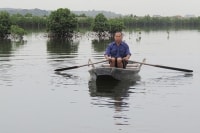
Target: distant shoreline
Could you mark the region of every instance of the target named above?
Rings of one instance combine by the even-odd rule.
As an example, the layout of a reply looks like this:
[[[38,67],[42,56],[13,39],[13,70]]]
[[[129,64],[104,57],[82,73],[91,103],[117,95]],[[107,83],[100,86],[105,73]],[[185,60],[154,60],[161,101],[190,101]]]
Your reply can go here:
[[[30,13],[35,16],[42,16],[46,15],[47,16],[53,11],[55,10],[47,10],[35,8],[33,9],[14,8],[0,8],[0,11],[6,11],[11,14],[15,14],[18,13],[24,15],[28,13]],[[97,14],[102,13],[108,18],[114,18],[126,16],[130,15],[137,16],[139,15],[135,14],[128,14],[124,15],[119,13],[111,12],[113,11],[96,10],[80,11],[72,11],[72,10],[70,11],[77,15],[84,14],[87,16],[91,17],[95,17]],[[181,15],[164,16],[158,15],[160,14],[154,14],[156,15],[151,15],[149,16],[156,17],[180,17],[189,18],[200,17],[200,16],[196,16],[192,14],[187,14],[183,16]],[[139,16],[142,17],[147,16],[145,15],[143,16]]]
[[[30,13],[35,16],[42,16],[46,15],[47,16],[53,11],[55,10],[44,10],[36,8],[34,9],[28,9],[12,8],[0,8],[0,11],[6,11],[11,14],[16,14],[18,13],[24,15],[28,13]],[[91,17],[95,17],[97,14],[102,13],[108,18],[114,18],[118,17],[123,16],[122,14],[118,14],[110,11],[101,11],[93,10],[90,10],[86,11],[70,11],[77,15],[84,14],[87,16]]]

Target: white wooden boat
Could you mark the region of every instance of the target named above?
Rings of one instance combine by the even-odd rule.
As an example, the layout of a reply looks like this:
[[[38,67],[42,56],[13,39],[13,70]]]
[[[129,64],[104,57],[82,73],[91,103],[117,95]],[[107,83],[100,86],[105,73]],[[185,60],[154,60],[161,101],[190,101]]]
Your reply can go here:
[[[134,81],[140,80],[140,77],[138,73],[140,72],[142,64],[133,62],[134,61],[129,61],[125,69],[123,68],[109,67],[111,66],[107,63],[100,65],[102,66],[96,67],[93,66],[93,68],[89,70],[90,75],[91,79],[91,80],[95,80],[99,79],[104,80],[112,79],[119,80],[136,80]],[[142,61],[145,62],[145,59]]]

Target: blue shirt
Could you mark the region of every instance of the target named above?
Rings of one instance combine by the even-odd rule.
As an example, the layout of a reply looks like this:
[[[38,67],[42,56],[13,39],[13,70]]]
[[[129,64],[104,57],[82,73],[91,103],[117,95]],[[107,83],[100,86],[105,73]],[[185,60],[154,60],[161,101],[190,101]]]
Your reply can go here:
[[[125,42],[121,42],[119,46],[114,42],[110,43],[108,47],[107,47],[104,55],[106,55],[117,58],[120,57],[122,58],[128,56],[126,55],[131,55],[129,48],[129,47]]]

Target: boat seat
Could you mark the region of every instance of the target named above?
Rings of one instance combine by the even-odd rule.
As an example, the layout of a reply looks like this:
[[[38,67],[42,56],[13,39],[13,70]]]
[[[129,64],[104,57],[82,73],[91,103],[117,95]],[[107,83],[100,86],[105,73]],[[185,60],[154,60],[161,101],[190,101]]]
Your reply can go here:
[[[139,64],[135,63],[136,64],[127,64],[126,68],[127,67],[139,67]],[[102,64],[103,67],[110,67],[110,64]]]

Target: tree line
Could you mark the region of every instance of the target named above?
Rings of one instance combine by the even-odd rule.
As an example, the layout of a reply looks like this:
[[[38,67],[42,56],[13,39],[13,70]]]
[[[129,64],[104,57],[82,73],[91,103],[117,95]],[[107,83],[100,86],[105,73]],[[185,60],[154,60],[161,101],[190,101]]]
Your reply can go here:
[[[152,17],[148,15],[141,17],[131,15],[114,18],[106,18],[101,12],[94,17],[89,17],[84,14],[76,15],[66,8],[60,8],[55,11],[52,11],[49,16],[35,16],[29,13],[24,15],[18,14],[10,14],[6,12],[0,12],[0,38],[7,38],[9,35],[22,37],[26,33],[24,29],[30,28],[45,29],[49,32],[51,37],[62,38],[69,38],[73,36],[74,31],[78,31],[82,28],[86,28],[95,32],[96,32],[97,36],[102,37],[109,35],[112,36],[114,32],[118,31],[122,31],[124,29],[133,28],[154,27],[158,28],[167,27],[180,27],[178,28],[187,27],[200,27],[200,17],[196,17],[186,18],[178,16],[172,17]]]

